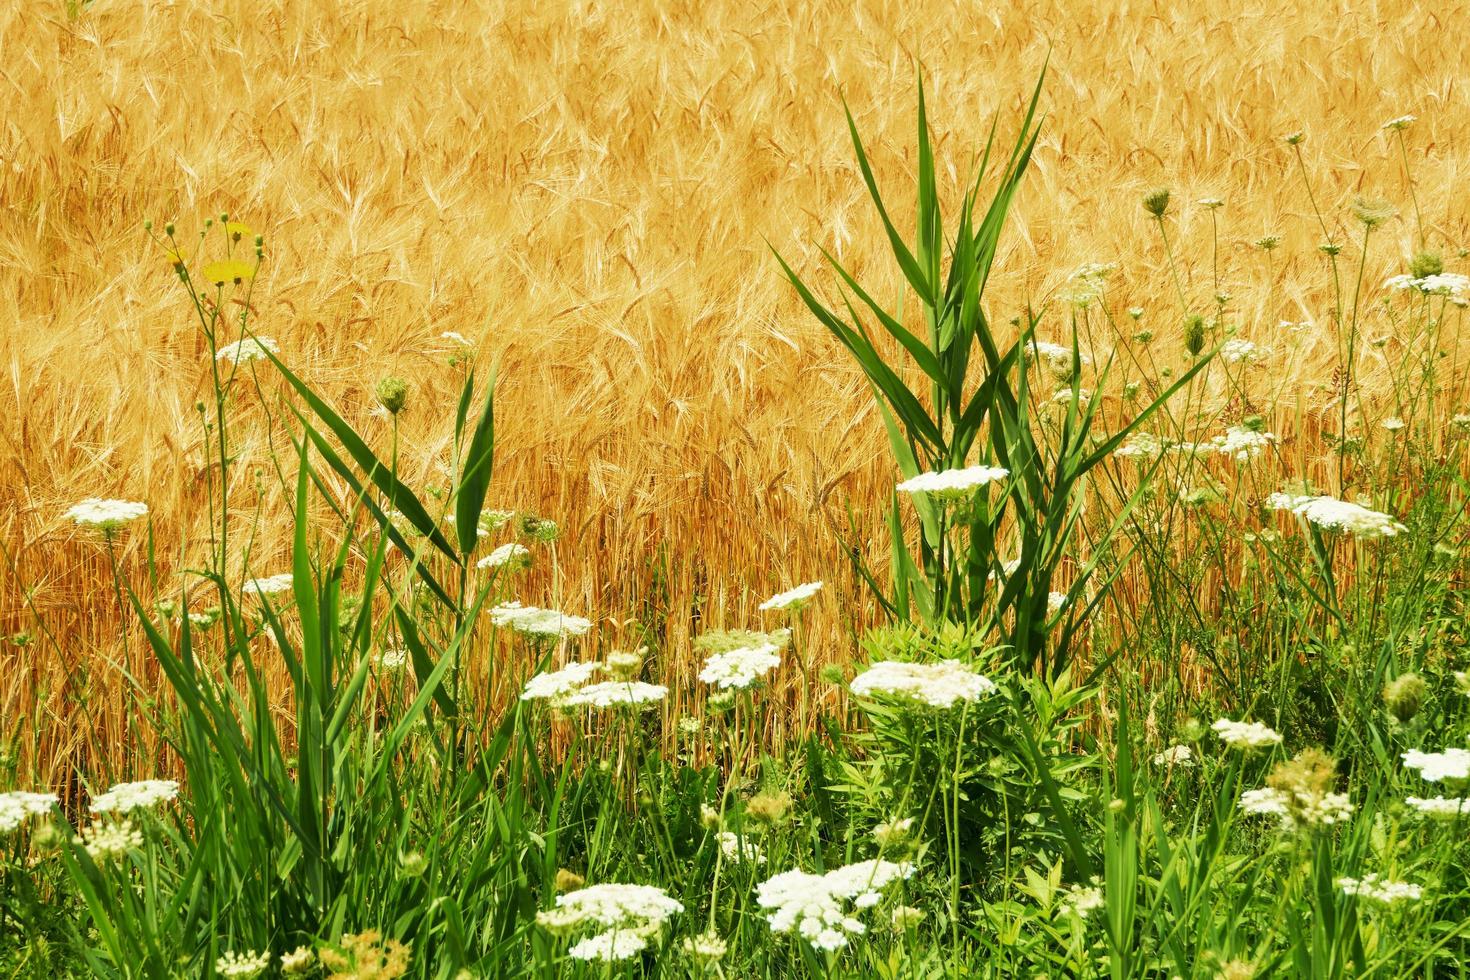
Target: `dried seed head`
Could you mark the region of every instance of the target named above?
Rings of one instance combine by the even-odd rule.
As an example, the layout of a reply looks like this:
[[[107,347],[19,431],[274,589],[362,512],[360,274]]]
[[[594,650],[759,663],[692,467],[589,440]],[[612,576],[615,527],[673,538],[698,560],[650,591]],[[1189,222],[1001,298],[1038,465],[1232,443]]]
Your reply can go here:
[[[1169,189],[1160,187],[1148,192],[1143,196],[1143,206],[1153,217],[1161,219],[1167,211],[1171,195]]]

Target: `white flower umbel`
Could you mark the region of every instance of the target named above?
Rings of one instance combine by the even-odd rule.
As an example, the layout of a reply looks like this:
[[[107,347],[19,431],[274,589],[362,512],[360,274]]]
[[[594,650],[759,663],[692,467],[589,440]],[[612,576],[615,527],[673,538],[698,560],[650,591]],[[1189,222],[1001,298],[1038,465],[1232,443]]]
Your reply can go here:
[[[1283,830],[1293,830],[1303,826],[1326,826],[1344,822],[1351,818],[1354,808],[1347,794],[1330,792],[1324,793],[1299,790],[1294,791],[1268,787],[1243,792],[1239,801],[1240,810],[1251,815],[1271,816],[1278,819]]]
[[[267,353],[279,355],[279,345],[270,337],[260,337],[246,338],[219,348],[215,359],[237,365],[268,359]]]
[[[216,960],[216,972],[221,977],[237,980],[250,980],[265,973],[270,967],[271,957],[269,953],[258,953],[251,951],[241,954],[229,951]]]
[[[395,671],[403,669],[408,664],[408,652],[403,649],[385,649],[378,654],[375,661],[380,669]]]
[[[492,623],[498,627],[508,627],[521,634],[540,639],[553,639],[565,637],[580,637],[589,632],[592,624],[585,618],[533,606],[524,606],[517,600],[494,606],[489,612]]]
[[[1454,781],[1462,781],[1470,779],[1470,750],[1453,747],[1437,753],[1412,750],[1401,754],[1406,767],[1418,771],[1427,782]]]
[[[46,815],[60,802],[54,794],[19,791],[0,793],[0,834],[13,832],[23,824],[29,817]]]
[[[912,876],[915,867],[907,862],[892,862],[874,859],[837,868],[824,874],[812,874],[796,869],[779,874],[759,885],[756,894],[757,905],[768,911],[768,919],[772,933],[783,934],[794,931],[816,949],[833,952],[846,946],[850,936],[864,933],[867,927],[853,914],[881,903],[881,891],[891,883]]]
[[[743,839],[735,833],[728,831],[722,831],[717,834],[717,841],[724,859],[733,863],[743,863],[764,864],[766,860],[763,850],[758,844],[748,838]]]
[[[851,682],[850,689],[855,696],[877,700],[888,700],[923,708],[950,709],[963,702],[975,702],[999,689],[992,681],[957,660],[947,660],[936,663],[926,664],[891,661],[877,661]]]
[[[592,676],[602,669],[602,664],[598,662],[574,662],[558,670],[535,675],[526,684],[520,696],[522,701],[545,700],[558,704],[567,696],[588,683]]]
[[[1257,722],[1239,722],[1223,718],[1216,721],[1211,727],[1226,745],[1232,748],[1247,750],[1253,750],[1281,744],[1282,736],[1267,726]]]
[[[481,569],[494,569],[507,568],[512,570],[526,568],[531,564],[532,557],[529,549],[518,543],[512,542],[495,548],[490,554],[477,562],[477,567]]]
[[[776,594],[760,604],[758,608],[763,611],[778,610],[797,611],[804,607],[823,587],[823,581],[815,581],[802,584],[789,590]]]
[[[1452,820],[1456,818],[1470,816],[1470,799],[1449,799],[1444,797],[1422,798],[1410,796],[1405,800],[1406,804],[1423,815],[1440,820]]]
[[[1188,767],[1193,765],[1194,754],[1190,746],[1182,744],[1176,744],[1156,754],[1152,760],[1155,765]]]
[[[74,843],[82,847],[95,862],[108,862],[126,857],[128,851],[142,848],[144,843],[142,835],[128,819],[118,823],[104,823],[96,820],[73,838]]]
[[[149,509],[144,503],[113,499],[87,498],[70,508],[65,515],[79,526],[110,533],[147,514]]]
[[[1253,363],[1263,360],[1271,354],[1271,349],[1241,338],[1233,338],[1223,343],[1218,354],[1227,363],[1233,364],[1244,363]]]
[[[1009,477],[1009,471],[1004,468],[978,465],[966,468],[922,473],[898,484],[896,490],[905,493],[923,493],[947,500],[957,500],[967,498],[980,488]]]
[[[1113,456],[1124,458],[1153,459],[1163,454],[1167,447],[1166,443],[1153,434],[1147,433],[1136,433],[1127,442],[1114,451]]]
[[[1212,443],[1217,452],[1239,462],[1248,461],[1260,455],[1277,438],[1274,434],[1257,431],[1237,426],[1229,428],[1224,436],[1216,436]]]
[[[292,589],[293,585],[293,575],[289,573],[282,573],[273,576],[252,579],[246,582],[242,590],[244,594],[258,596],[277,594]]]
[[[630,958],[646,948],[648,939],[672,916],[685,910],[682,904],[657,887],[631,884],[604,884],[590,886],[556,897],[556,907],[539,913],[537,923],[557,934],[595,925],[604,931],[578,942],[569,952],[573,958],[609,962]]]
[[[1033,339],[1024,349],[1027,359],[1034,359],[1047,369],[1054,377],[1065,378],[1071,375],[1074,352],[1073,348],[1052,343]],[[1080,365],[1090,364],[1090,359],[1087,355],[1077,352],[1077,359]]]
[[[1371,872],[1360,879],[1344,876],[1336,879],[1336,884],[1345,894],[1376,903],[1387,905],[1395,904],[1406,901],[1418,901],[1422,896],[1422,887],[1416,884],[1386,878]]]
[[[1275,493],[1266,498],[1266,506],[1271,509],[1288,511],[1325,530],[1344,532],[1360,538],[1370,539],[1394,536],[1406,530],[1405,526],[1386,514],[1328,496],[1316,496]]]
[[[724,957],[727,951],[727,943],[713,930],[694,936],[685,938],[682,942],[681,947],[685,954],[697,960],[709,963],[715,962]]]
[[[740,648],[713,654],[707,658],[699,675],[699,681],[721,688],[748,689],[760,681],[766,674],[780,666],[779,648],[774,644],[763,644],[758,646]]]
[[[155,806],[176,799],[179,792],[179,782],[172,780],[144,780],[118,784],[93,799],[89,807],[92,813],[128,813],[136,809]]]
[[[573,691],[561,699],[561,704],[567,706],[582,706],[594,708],[607,708],[623,706],[650,708],[667,696],[668,687],[636,681],[613,680],[590,684]]]
[[[1410,290],[1429,295],[1435,295],[1447,297],[1453,301],[1462,301],[1470,296],[1470,277],[1455,273],[1439,273],[1419,278],[1402,274],[1391,277],[1383,284],[1385,289],[1404,291]]]
[[[1106,903],[1102,888],[1097,885],[1078,885],[1072,887],[1061,900],[1060,907],[1066,913],[1085,919],[1092,912],[1104,908]]]

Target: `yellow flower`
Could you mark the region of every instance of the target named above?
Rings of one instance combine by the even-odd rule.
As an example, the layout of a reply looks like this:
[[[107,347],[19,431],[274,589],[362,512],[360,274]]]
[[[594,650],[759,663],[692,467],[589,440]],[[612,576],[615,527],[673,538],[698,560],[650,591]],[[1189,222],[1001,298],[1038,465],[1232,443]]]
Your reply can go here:
[[[253,278],[255,271],[254,265],[238,259],[232,259],[208,263],[203,267],[202,272],[207,281],[217,286],[221,286],[228,282],[240,283]]]
[[[239,242],[244,239],[253,237],[253,233],[249,227],[243,223],[230,221],[226,223],[224,227],[228,237],[234,242]]]
[[[186,260],[182,253],[174,249],[168,249],[165,253],[165,258],[168,263],[174,270],[178,271],[186,264]]]

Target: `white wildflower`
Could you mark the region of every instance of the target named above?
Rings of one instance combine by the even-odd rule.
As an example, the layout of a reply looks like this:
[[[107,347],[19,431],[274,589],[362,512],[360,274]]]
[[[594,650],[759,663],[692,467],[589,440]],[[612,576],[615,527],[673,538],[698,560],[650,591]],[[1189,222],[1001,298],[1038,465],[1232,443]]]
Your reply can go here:
[[[1386,514],[1328,496],[1297,495],[1273,492],[1264,503],[1270,509],[1287,510],[1323,529],[1348,533],[1356,537],[1369,539],[1395,536],[1407,528]]]
[[[1438,782],[1446,780],[1459,781],[1470,779],[1470,751],[1453,746],[1440,753],[1429,753],[1417,750],[1411,750],[1402,754],[1405,767],[1419,771],[1422,778],[1429,782]]]
[[[1241,338],[1233,338],[1228,340],[1221,346],[1219,354],[1224,361],[1231,364],[1248,363],[1255,363],[1265,359],[1272,353],[1271,349]]]
[[[64,516],[74,521],[77,525],[96,529],[109,533],[147,514],[149,509],[144,503],[113,499],[87,498],[69,509]]]
[[[118,823],[104,823],[97,820],[83,830],[73,839],[75,844],[82,846],[94,861],[105,862],[124,858],[130,850],[142,849],[144,842],[142,835],[128,819]]]
[[[216,972],[220,977],[248,980],[259,976],[269,969],[271,960],[270,954],[251,951],[241,954],[229,951],[218,958],[215,966]]]
[[[1152,459],[1162,454],[1166,449],[1166,443],[1154,435],[1147,433],[1136,433],[1126,442],[1114,451],[1113,455],[1122,458],[1137,458]]]
[[[873,829],[873,835],[880,848],[900,843],[908,839],[915,821],[914,817],[906,817],[891,821],[881,822],[875,825]]]
[[[767,861],[763,851],[758,844],[729,831],[722,831],[717,834],[717,842],[725,859],[734,863],[744,863],[763,864]]]
[[[215,358],[219,361],[225,361],[236,366],[254,361],[269,359],[267,353],[279,356],[279,346],[273,338],[263,337],[248,337],[219,348]]]
[[[528,567],[532,559],[530,550],[523,545],[513,542],[498,546],[488,555],[477,562],[477,567],[481,569],[494,569],[503,568],[518,569]]]
[[[281,955],[281,966],[283,974],[289,976],[302,975],[311,970],[315,964],[316,958],[314,951],[308,946],[304,945]]]
[[[1032,339],[1024,348],[1028,357],[1033,357],[1050,371],[1054,377],[1061,378],[1071,377],[1074,348]],[[1090,363],[1090,358],[1077,351],[1078,364],[1085,365]]]
[[[1386,878],[1371,872],[1360,879],[1345,876],[1337,878],[1335,883],[1347,895],[1385,905],[1395,904],[1405,901],[1418,901],[1422,896],[1422,887],[1416,884]]]
[[[471,341],[463,335],[455,331],[446,331],[441,334],[441,339],[447,340],[465,347],[473,346]]]
[[[517,600],[494,606],[489,612],[492,623],[498,627],[508,627],[519,633],[541,639],[582,636],[589,632],[592,624],[590,620],[556,611],[530,606],[524,606]]]
[[[1176,744],[1156,754],[1152,760],[1155,765],[1188,767],[1194,765],[1194,753],[1190,746],[1182,744]]]
[[[631,958],[644,950],[648,944],[648,938],[637,931],[619,930],[608,930],[579,941],[568,950],[568,955],[575,959],[587,961],[616,962]]]
[[[697,960],[712,963],[717,961],[724,957],[727,951],[727,944],[715,931],[708,931],[692,937],[686,937],[682,942],[681,947],[685,954]]]
[[[243,594],[259,596],[281,593],[293,588],[293,575],[289,573],[282,573],[269,577],[252,579],[244,583]]]
[[[1223,718],[1216,721],[1211,727],[1228,747],[1239,749],[1252,750],[1277,745],[1282,742],[1282,736],[1268,727],[1258,722],[1239,722]]]
[[[805,606],[823,587],[823,581],[815,581],[800,585],[784,592],[779,593],[763,602],[758,607],[761,611],[778,610],[785,610],[796,611]]]
[[[605,708],[619,706],[651,707],[667,695],[668,687],[643,682],[614,680],[590,684],[572,691],[561,699],[561,704],[568,706],[585,706],[595,708]]]
[[[762,645],[736,649],[713,654],[707,658],[699,675],[699,681],[722,688],[747,689],[780,665],[779,647],[773,644]]]
[[[881,902],[881,891],[891,883],[911,876],[915,870],[911,863],[870,860],[840,867],[819,876],[796,869],[779,874],[759,885],[756,894],[757,905],[768,911],[768,919],[772,933],[783,934],[794,931],[816,949],[833,952],[846,946],[851,935],[862,934],[867,927],[845,908],[850,901],[855,912]]]
[[[1395,416],[1383,419],[1380,423],[1381,427],[1390,432],[1395,432],[1405,429],[1407,423],[1401,418]]]
[[[1406,114],[1390,120],[1383,124],[1381,128],[1401,131],[1407,128],[1417,121],[1417,116],[1410,114]]]
[[[558,670],[537,674],[526,683],[520,696],[522,701],[547,700],[559,704],[567,696],[585,685],[593,675],[602,669],[602,664],[598,662],[574,662]]]
[[[998,690],[994,683],[957,660],[946,660],[937,663],[925,664],[891,661],[877,661],[852,681],[850,691],[858,697],[893,700],[916,706],[948,710],[961,702],[974,702]]]
[[[1224,436],[1218,436],[1211,442],[1216,451],[1237,461],[1247,461],[1261,454],[1277,437],[1273,434],[1237,426],[1229,428]]]
[[[49,814],[53,806],[58,805],[59,801],[55,794],[18,791],[0,793],[0,834],[12,832],[22,825],[29,817]]]
[[[1105,907],[1105,898],[1102,888],[1096,885],[1072,887],[1061,901],[1060,905],[1063,911],[1084,919],[1092,912]]]
[[[896,490],[905,493],[925,493],[947,500],[963,499],[979,488],[1006,478],[1010,472],[1004,468],[979,465],[972,467],[922,473],[898,484]]]
[[[176,799],[180,789],[179,782],[172,780],[144,780],[115,785],[92,800],[90,810],[94,813],[128,813],[135,809],[155,806]]]
[[[1470,799],[1449,799],[1444,797],[1422,798],[1410,796],[1405,803],[1422,814],[1436,819],[1449,820],[1470,814]]]
[[[385,649],[379,653],[376,659],[376,663],[381,669],[395,671],[403,669],[408,664],[408,651],[401,649]]]

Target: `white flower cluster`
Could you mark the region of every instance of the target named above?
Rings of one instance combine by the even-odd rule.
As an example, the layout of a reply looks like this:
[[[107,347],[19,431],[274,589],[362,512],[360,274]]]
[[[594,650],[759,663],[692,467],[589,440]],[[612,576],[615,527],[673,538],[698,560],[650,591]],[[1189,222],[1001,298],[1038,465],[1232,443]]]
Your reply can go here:
[[[494,606],[489,612],[492,623],[498,627],[508,627],[521,634],[540,639],[551,639],[582,636],[589,632],[592,624],[589,619],[533,606],[524,606],[517,600]]]
[[[528,567],[531,563],[531,551],[523,545],[515,542],[511,542],[497,547],[488,555],[477,562],[477,568],[484,569],[491,569],[508,568],[513,570]]]
[[[115,530],[132,521],[144,516],[148,513],[148,507],[144,503],[113,499],[87,498],[69,509],[64,516],[72,520],[79,526],[89,527],[108,532]]]
[[[1102,887],[1095,885],[1082,886],[1078,885],[1071,888],[1059,904],[1062,910],[1079,918],[1085,919],[1090,912],[1105,908],[1105,899]]]
[[[172,780],[144,780],[115,785],[92,800],[90,810],[94,813],[128,813],[136,809],[155,806],[176,799],[179,792],[179,782]]]
[[[1348,533],[1356,537],[1369,539],[1391,537],[1406,530],[1405,526],[1386,514],[1328,496],[1297,495],[1284,493],[1273,493],[1266,500],[1266,506],[1271,509],[1288,511],[1323,529]]]
[[[1221,346],[1219,354],[1224,361],[1231,364],[1259,362],[1272,354],[1271,349],[1241,338],[1233,338],[1228,340]]]
[[[1389,905],[1405,901],[1418,901],[1422,896],[1422,887],[1416,884],[1385,878],[1375,873],[1370,873],[1360,879],[1344,876],[1336,879],[1336,883],[1345,894],[1381,904]]]
[[[1442,752],[1430,753],[1417,750],[1411,750],[1402,754],[1405,767],[1419,771],[1423,779],[1430,782],[1439,782],[1444,780],[1459,781],[1470,779],[1470,751],[1452,746]]]
[[[682,904],[657,887],[631,884],[603,884],[590,886],[556,897],[556,907],[537,914],[538,924],[556,933],[568,932],[588,926],[600,927],[602,931],[575,944],[568,952],[575,959],[613,962],[630,958],[646,948],[650,937],[657,933],[669,918],[685,909]]]
[[[781,664],[780,649],[776,644],[767,644],[730,650],[710,655],[705,661],[703,668],[698,676],[700,681],[721,688],[748,689]]]
[[[520,697],[523,701],[546,700],[556,707],[581,707],[604,708],[620,706],[636,706],[647,707],[663,699],[668,693],[667,687],[626,679],[589,683],[594,674],[609,669],[607,664],[593,661],[572,663],[558,670],[536,675],[527,682]]]
[[[385,670],[395,671],[403,669],[408,664],[408,651],[403,649],[385,649],[378,654],[375,661],[378,667]]]
[[[1163,454],[1168,444],[1151,433],[1136,433],[1126,442],[1114,451],[1113,455],[1122,458],[1138,458],[1151,459]]]
[[[1435,819],[1450,820],[1470,814],[1470,799],[1449,799],[1444,797],[1422,798],[1410,796],[1405,800],[1406,804],[1420,813]]]
[[[270,954],[251,951],[241,954],[229,950],[216,960],[216,972],[220,977],[248,980],[259,976],[269,969],[271,960]]]
[[[1026,355],[1034,358],[1056,377],[1065,378],[1071,375],[1074,352],[1073,348],[1053,343],[1032,339],[1024,348]],[[1077,351],[1078,364],[1085,365],[1090,364],[1090,357]]]
[[[948,500],[964,499],[979,488],[1010,476],[1006,468],[978,465],[967,468],[925,472],[897,484],[897,491],[905,493],[924,493]]]
[[[1211,444],[1216,451],[1237,461],[1244,462],[1259,456],[1277,437],[1273,434],[1236,426],[1228,429],[1225,435],[1215,437]]]
[[[945,660],[937,663],[925,664],[895,661],[879,661],[857,676],[850,685],[851,692],[858,697],[899,701],[914,706],[939,709],[951,709],[961,702],[974,702],[998,690],[997,685],[958,660]]]
[[[913,864],[875,859],[837,868],[824,874],[812,874],[796,869],[779,874],[757,886],[756,901],[761,908],[769,910],[769,924],[773,933],[782,934],[794,931],[818,950],[833,951],[846,947],[849,935],[860,935],[866,931],[865,925],[846,910],[846,903],[851,902],[854,911],[875,907],[882,901],[881,890],[893,882],[910,877],[915,870]]]
[[[717,841],[724,859],[733,863],[742,863],[765,864],[766,858],[762,848],[754,842],[729,831],[722,831],[717,834]]]
[[[42,816],[48,814],[59,801],[55,794],[18,791],[0,793],[0,833],[10,833],[17,829],[31,816]]]
[[[1156,754],[1152,760],[1155,765],[1188,767],[1194,765],[1194,754],[1190,746],[1182,744],[1176,744]]]
[[[143,837],[129,819],[116,823],[104,823],[96,820],[89,826],[81,830],[80,834],[73,839],[75,844],[82,846],[94,861],[103,862],[118,860],[126,856],[128,851],[142,848],[144,843]]]
[[[779,593],[763,602],[758,607],[761,611],[780,610],[786,610],[797,611],[806,605],[824,586],[821,580],[802,584],[789,590]]]
[[[236,366],[254,361],[267,359],[267,353],[279,355],[279,346],[273,338],[263,337],[248,337],[220,348],[215,358],[219,361],[225,361]]]
[[[713,963],[723,958],[727,951],[727,944],[715,931],[708,931],[701,934],[683,939],[681,946],[685,954],[697,960]]]
[[[1440,273],[1418,278],[1406,274],[1393,276],[1384,283],[1384,288],[1395,290],[1412,290],[1423,294],[1444,296],[1457,305],[1463,305],[1470,301],[1470,277],[1455,273]]]
[[[1282,829],[1291,830],[1301,826],[1325,826],[1343,822],[1351,818],[1354,808],[1346,793],[1320,793],[1300,790],[1292,791],[1267,787],[1243,792],[1239,801],[1240,809],[1249,815],[1275,816],[1280,822]]]
[[[1232,748],[1250,750],[1279,745],[1282,741],[1281,735],[1263,724],[1256,722],[1239,722],[1223,718],[1217,720],[1211,727],[1226,745]]]
[[[242,590],[245,594],[257,596],[276,594],[290,590],[293,586],[293,575],[289,573],[282,573],[273,576],[251,579],[245,583]]]

